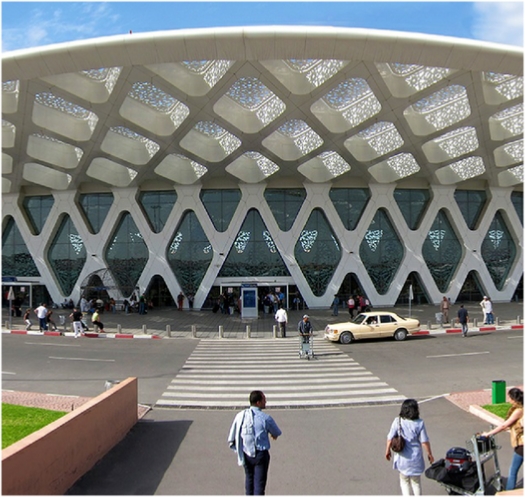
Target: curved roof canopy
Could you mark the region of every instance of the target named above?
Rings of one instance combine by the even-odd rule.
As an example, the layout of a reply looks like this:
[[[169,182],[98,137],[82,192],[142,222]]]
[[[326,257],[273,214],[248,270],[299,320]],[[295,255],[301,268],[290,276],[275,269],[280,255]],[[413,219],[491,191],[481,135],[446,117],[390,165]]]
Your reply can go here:
[[[256,27],[186,30],[117,36],[3,54],[2,188],[4,193],[44,190],[67,190],[139,186],[143,188],[191,184],[226,185],[238,182],[284,184],[334,181],[344,185],[368,183],[468,184],[511,187],[523,182],[523,51],[517,48],[480,42],[416,34],[353,29],[298,27]]]

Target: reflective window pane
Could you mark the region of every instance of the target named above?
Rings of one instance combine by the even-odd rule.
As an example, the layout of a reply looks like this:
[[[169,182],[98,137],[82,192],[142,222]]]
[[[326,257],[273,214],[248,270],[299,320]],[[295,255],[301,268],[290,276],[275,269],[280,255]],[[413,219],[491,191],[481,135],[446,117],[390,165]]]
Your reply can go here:
[[[145,192],[141,193],[139,200],[151,227],[154,232],[157,233],[161,232],[165,225],[167,219],[170,214],[177,199],[177,195],[175,191],[170,191],[160,192]]]
[[[354,230],[368,202],[370,195],[368,188],[332,188],[329,193],[330,198],[344,225],[347,230]]]
[[[78,233],[73,222],[67,214],[63,219],[57,232],[51,244],[48,255],[51,268],[53,270],[64,295],[70,295],[72,292],[86,261],[86,250],[82,239]]]
[[[291,228],[306,197],[306,191],[303,189],[266,189],[264,193],[265,198],[279,226],[282,231],[287,231]]]
[[[80,206],[88,222],[88,227],[92,233],[99,233],[99,232],[113,202],[113,195],[110,193],[97,193],[93,194],[82,194],[80,197]]]
[[[30,253],[17,227],[13,218],[9,215],[2,237],[2,276],[33,277],[38,277],[40,274],[34,262],[33,256]]]
[[[241,198],[241,194],[240,190],[235,189],[227,190],[201,190],[200,197],[203,204],[215,227],[218,231],[222,232],[226,231],[238,205]]]
[[[394,192],[394,198],[408,226],[411,230],[415,230],[418,227],[430,198],[430,194],[428,190],[400,189],[396,189]]]
[[[46,221],[54,202],[54,199],[52,195],[47,195],[45,196],[39,196],[25,197],[23,203],[23,207],[30,222],[30,225],[35,235],[40,234]]]
[[[515,208],[520,220],[522,225],[523,225],[523,192],[512,192],[511,196],[511,200]]]
[[[467,225],[473,231],[476,227],[481,214],[486,202],[486,191],[456,190],[454,193],[455,199],[461,211]]]
[[[323,211],[319,209],[314,209],[305,225],[295,246],[294,254],[297,262],[307,281],[314,295],[321,296],[325,293],[328,285],[341,258],[341,250],[339,242],[329,224]]]
[[[383,294],[387,293],[404,256],[404,248],[397,235],[384,209],[379,209],[376,213],[370,225],[360,246],[360,257],[378,293]]]
[[[183,291],[187,295],[190,293],[195,294],[199,288],[213,257],[213,249],[194,212],[190,211],[185,213],[179,226],[168,248],[167,255],[167,259]]]

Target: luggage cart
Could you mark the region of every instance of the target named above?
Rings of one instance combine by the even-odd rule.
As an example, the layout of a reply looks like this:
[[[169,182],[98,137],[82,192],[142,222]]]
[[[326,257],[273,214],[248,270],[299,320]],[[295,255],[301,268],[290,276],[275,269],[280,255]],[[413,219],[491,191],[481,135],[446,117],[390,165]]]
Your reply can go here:
[[[478,479],[478,483],[475,490],[471,491],[466,489],[459,485],[452,484],[447,477],[442,481],[436,479],[436,481],[446,488],[449,495],[468,495],[472,496],[483,495],[490,495],[485,492],[492,486],[498,492],[502,490],[502,486],[501,475],[497,453],[498,447],[493,436],[487,437],[482,437],[478,435],[474,435],[466,443],[474,464]]]
[[[309,360],[314,358],[315,355],[313,349],[313,333],[308,334],[310,335],[305,335],[299,334],[299,340],[300,344],[299,353],[299,358],[304,358]]]

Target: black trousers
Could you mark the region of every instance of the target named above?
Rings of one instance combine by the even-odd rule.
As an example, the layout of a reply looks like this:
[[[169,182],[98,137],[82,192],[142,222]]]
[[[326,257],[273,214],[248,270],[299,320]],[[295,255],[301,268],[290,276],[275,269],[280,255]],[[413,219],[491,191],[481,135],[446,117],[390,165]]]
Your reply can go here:
[[[270,455],[268,450],[261,451],[256,451],[255,457],[251,457],[244,453],[244,457],[245,461],[244,465],[245,475],[245,491],[246,495],[265,495],[265,490],[270,460]]]

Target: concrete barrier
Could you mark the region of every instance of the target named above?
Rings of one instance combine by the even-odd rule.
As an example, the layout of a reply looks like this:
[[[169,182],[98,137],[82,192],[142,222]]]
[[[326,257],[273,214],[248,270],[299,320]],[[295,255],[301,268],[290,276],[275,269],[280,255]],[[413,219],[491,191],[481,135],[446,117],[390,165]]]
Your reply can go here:
[[[138,378],[128,378],[70,413],[10,446],[2,450],[2,495],[62,495],[81,477],[88,471],[121,440],[138,421]]]

